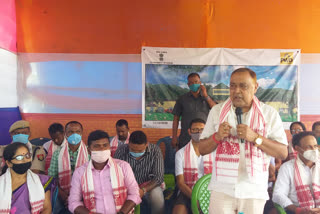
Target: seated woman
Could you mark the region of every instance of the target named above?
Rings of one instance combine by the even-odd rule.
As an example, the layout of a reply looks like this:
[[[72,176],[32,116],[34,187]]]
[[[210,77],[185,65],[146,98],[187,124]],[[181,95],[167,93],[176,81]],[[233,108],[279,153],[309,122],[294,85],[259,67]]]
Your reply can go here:
[[[292,136],[292,137],[297,134],[301,132],[307,131],[305,126],[302,122],[298,121],[295,122],[291,123],[290,128],[290,132]],[[297,155],[297,150],[296,152],[292,145],[292,143],[291,139],[288,143],[288,154],[289,154],[287,158],[289,160],[295,159]]]
[[[1,213],[15,214],[22,213],[26,214],[29,213],[36,214],[34,213],[50,214],[51,212],[50,190],[51,186],[49,185],[45,185],[48,181],[50,177],[33,173],[30,169],[32,160],[27,146],[22,143],[14,143],[8,145],[5,149],[3,155],[6,164],[2,171],[0,178],[0,190],[1,194],[0,201],[0,209]]]

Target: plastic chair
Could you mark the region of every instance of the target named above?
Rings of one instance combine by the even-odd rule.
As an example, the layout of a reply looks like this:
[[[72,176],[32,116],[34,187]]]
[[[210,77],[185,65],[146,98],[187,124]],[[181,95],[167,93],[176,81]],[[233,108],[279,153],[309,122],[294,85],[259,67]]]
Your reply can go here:
[[[211,179],[211,173],[206,175],[205,175],[198,180],[194,186],[192,191],[191,202],[192,213],[195,214],[200,214],[199,210],[198,209],[198,203],[199,201],[200,208],[203,214],[208,214],[209,205],[210,201],[211,192],[208,189],[208,185]]]
[[[158,140],[157,144],[160,148],[161,143],[164,143],[165,147],[164,164],[165,170],[165,174],[171,174],[175,175],[175,155],[176,151],[171,145],[171,141],[172,141],[171,137],[167,136],[167,137],[162,138]]]
[[[166,211],[165,212],[166,214],[170,214],[173,208],[173,204],[176,193],[175,169],[175,155],[176,151],[171,145],[171,137],[167,136],[158,140],[157,144],[159,148],[162,143],[165,145],[164,160],[164,166],[165,170],[164,175],[164,180],[166,187],[165,191],[164,189],[165,207]]]
[[[139,204],[135,206],[134,210],[134,214],[140,214],[140,204]]]
[[[286,212],[279,204],[275,203],[274,202],[274,206],[278,212],[278,214],[286,214]]]

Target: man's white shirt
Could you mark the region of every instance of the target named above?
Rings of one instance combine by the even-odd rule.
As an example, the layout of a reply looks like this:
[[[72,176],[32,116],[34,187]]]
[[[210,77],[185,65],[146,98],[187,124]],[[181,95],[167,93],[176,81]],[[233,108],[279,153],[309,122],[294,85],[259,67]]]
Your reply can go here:
[[[273,195],[272,200],[279,205],[284,208],[292,204],[298,207],[299,207],[299,203],[298,201],[296,189],[294,181],[294,169],[295,159],[291,159],[293,160],[288,161],[281,165],[277,178],[273,192]],[[309,184],[311,190],[312,180],[311,169],[307,166],[303,164],[303,167],[307,176],[309,179],[306,184]]]
[[[175,156],[175,175],[177,176],[179,175],[183,175],[183,170],[185,161],[185,157],[184,156],[186,147],[188,144],[182,148],[178,151],[177,152]],[[198,179],[202,177],[204,175],[204,171],[203,156],[201,156],[201,155],[197,157],[198,169]],[[191,143],[192,152],[195,152],[194,149],[193,145]]]
[[[230,184],[221,182],[217,182],[216,178],[215,161],[216,153],[216,149],[213,153],[213,168],[211,181],[208,187],[209,190],[213,190],[217,192],[221,192],[226,194],[232,197],[244,199],[246,198],[263,199],[268,200],[269,198],[267,190],[268,186],[268,170],[264,179],[265,180],[261,180],[261,183],[257,184],[250,183],[247,173],[245,163],[245,144],[241,142],[240,147],[240,152],[239,169],[238,182],[235,184]],[[269,139],[277,141],[283,144],[287,145],[287,140],[282,121],[277,111],[272,107],[261,102],[261,110],[264,116],[266,124],[267,135],[265,137]],[[219,125],[219,116],[223,103],[219,103],[221,104],[216,105],[210,110],[205,127],[202,133],[201,138],[202,139],[208,138],[213,134],[218,131]],[[247,113],[242,114],[242,120],[244,124],[247,119],[248,112]],[[234,136],[236,132],[236,127],[232,127],[231,132]],[[235,111],[235,109],[232,105],[231,111]],[[236,121],[236,118],[233,119]],[[270,162],[270,158],[268,162]]]

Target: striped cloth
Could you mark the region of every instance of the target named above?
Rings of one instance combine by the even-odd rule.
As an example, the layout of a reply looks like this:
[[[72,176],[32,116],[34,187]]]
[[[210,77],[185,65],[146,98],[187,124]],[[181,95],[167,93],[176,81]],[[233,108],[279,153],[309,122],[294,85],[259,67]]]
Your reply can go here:
[[[294,168],[294,177],[295,187],[297,192],[297,196],[299,203],[299,207],[304,208],[319,208],[320,206],[320,174],[319,166],[320,168],[319,162],[316,162],[314,167],[311,169],[312,177],[312,190],[311,192],[311,187],[307,184],[308,179],[303,167],[304,163],[301,161],[299,157],[297,157],[295,161]],[[313,191],[313,196],[312,194]]]
[[[29,197],[31,208],[31,213],[34,214],[39,214],[43,209],[44,202],[45,196],[44,188],[38,175],[34,173],[30,170],[28,170],[27,173],[27,185],[29,193]],[[10,214],[12,195],[12,191],[11,176],[10,169],[8,169],[5,174],[0,177],[0,190],[1,194],[0,205],[0,213],[3,214]]]
[[[220,144],[218,144],[216,151],[215,168],[216,166],[216,175],[217,181],[227,183],[235,184],[238,180],[238,171],[240,156],[240,148],[239,143],[241,143],[240,139],[235,135],[230,135],[224,138]],[[245,148],[246,168],[248,173],[249,181],[256,184],[258,180],[263,178],[264,173],[268,170],[268,163],[267,158],[263,151],[257,147],[251,142],[245,141]],[[257,133],[262,136],[266,136],[266,126],[263,114],[262,113],[259,100],[255,97],[253,99],[252,106],[248,114],[247,121],[244,121],[244,124],[247,124],[251,129]],[[231,126],[236,127],[236,117],[235,113],[231,108],[232,103],[230,98],[224,102],[219,117],[219,122],[220,124],[227,121]]]
[[[64,140],[61,145],[61,146],[56,145],[52,140],[49,141],[50,145],[48,149],[47,154],[45,161],[45,173],[48,174],[48,170],[50,166],[50,161],[51,163],[52,156],[54,152],[55,151],[59,148],[63,146],[63,145],[67,143],[66,139],[64,139]]]
[[[70,189],[71,181],[71,170],[70,159],[68,149],[68,143],[67,143],[62,146],[62,147],[59,154],[58,164],[59,178],[59,183],[61,188],[65,191],[69,193]],[[88,152],[86,147],[84,143],[81,141],[78,150],[79,150],[76,162],[75,169],[77,168],[88,161]]]
[[[112,140],[110,144],[111,156],[112,157],[113,157],[118,147],[119,142],[118,138],[119,140],[119,136],[117,134]],[[130,133],[128,131],[128,135],[125,141],[125,144],[128,144],[129,142]]]
[[[124,175],[123,175],[121,167],[110,157],[108,161],[108,163],[110,166],[110,170],[111,184],[113,191],[114,201],[117,213],[118,212],[119,212],[125,202],[127,198],[127,190],[124,181]],[[94,185],[92,171],[92,160],[90,160],[86,170],[81,179],[81,186],[83,195],[83,199],[85,207],[91,212],[96,212],[95,198],[94,191]]]
[[[129,154],[129,148],[128,144],[123,145],[118,148],[115,154],[114,158],[118,159],[123,160],[129,163],[132,169],[136,179],[137,183],[140,185],[151,180],[155,180],[159,186],[163,184],[164,178],[164,163],[162,154],[160,148],[156,145],[149,143],[147,147],[144,155],[138,160]]]
[[[197,156],[193,148],[192,141],[191,141],[185,146],[184,157],[185,161],[184,162],[184,167],[183,172],[185,183],[192,189],[198,179],[198,165]],[[204,175],[207,174],[212,173],[212,157],[211,152],[210,154],[203,156],[203,159]]]

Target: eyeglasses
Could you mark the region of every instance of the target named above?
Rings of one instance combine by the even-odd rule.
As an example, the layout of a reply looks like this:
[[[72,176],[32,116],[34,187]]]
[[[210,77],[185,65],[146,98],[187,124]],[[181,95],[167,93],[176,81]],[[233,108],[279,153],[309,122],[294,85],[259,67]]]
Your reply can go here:
[[[295,129],[294,131],[294,129],[290,131],[294,134],[299,133],[303,131],[302,129]]]
[[[203,133],[201,132],[205,129],[201,128],[200,129],[198,128],[194,128],[190,130],[194,133]]]
[[[23,158],[30,159],[31,158],[31,154],[29,153],[24,154],[26,155],[19,155],[15,157],[14,157],[10,160],[14,160],[13,159],[20,161],[25,159]]]

